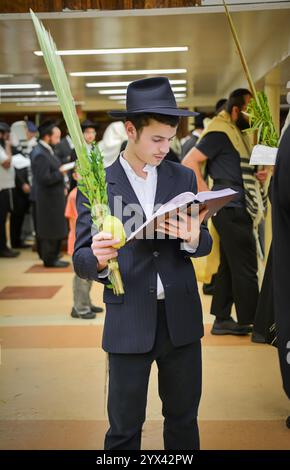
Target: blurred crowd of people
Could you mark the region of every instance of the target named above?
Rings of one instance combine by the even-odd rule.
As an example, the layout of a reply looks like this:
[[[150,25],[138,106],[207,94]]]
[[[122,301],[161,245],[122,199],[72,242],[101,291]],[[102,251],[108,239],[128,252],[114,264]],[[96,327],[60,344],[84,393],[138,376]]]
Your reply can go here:
[[[76,155],[72,141],[69,135],[62,136],[57,123],[51,120],[47,120],[37,127],[33,121],[17,121],[10,126],[4,122],[0,122],[0,258],[14,258],[20,255],[20,249],[34,248],[46,268],[67,268],[70,263],[61,259],[63,243],[67,238],[67,250],[69,255],[73,254],[77,213],[76,205],[77,175],[74,166]],[[71,313],[72,318],[90,319],[95,318],[96,314],[104,310],[100,307],[93,305],[90,298],[91,282],[81,279],[75,274],[73,281],[73,305]],[[108,126],[99,145],[103,154],[105,166],[109,166],[118,157],[122,144],[127,140],[123,122],[114,122]],[[81,124],[88,155],[96,139],[98,123],[85,119]],[[7,240],[7,230],[9,226],[9,240]]]

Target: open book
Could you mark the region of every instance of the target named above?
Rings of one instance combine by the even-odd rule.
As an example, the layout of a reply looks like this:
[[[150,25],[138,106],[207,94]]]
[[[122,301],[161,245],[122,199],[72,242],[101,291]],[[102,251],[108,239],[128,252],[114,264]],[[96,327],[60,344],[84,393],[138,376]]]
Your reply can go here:
[[[142,239],[150,239],[154,238],[154,232],[161,221],[169,217],[177,216],[178,211],[186,212],[189,214],[198,214],[202,209],[206,208],[208,212],[204,220],[206,221],[220,209],[234,199],[238,193],[230,188],[214,191],[206,191],[195,194],[191,192],[185,192],[176,196],[164,204],[142,225],[127,238],[127,242],[128,242],[135,238]]]
[[[252,152],[250,160],[250,164],[253,165],[261,165],[265,166],[267,165],[274,166],[276,162],[277,153],[279,149],[275,147],[271,147],[263,145],[255,145]]]

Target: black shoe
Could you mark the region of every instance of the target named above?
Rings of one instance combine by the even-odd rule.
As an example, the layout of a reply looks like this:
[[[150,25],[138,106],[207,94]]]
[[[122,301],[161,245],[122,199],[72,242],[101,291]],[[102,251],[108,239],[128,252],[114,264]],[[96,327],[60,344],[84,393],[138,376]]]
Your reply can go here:
[[[288,416],[288,418],[286,420],[286,425],[289,430],[290,428],[290,416]]]
[[[76,308],[72,308],[71,315],[73,318],[84,319],[92,319],[96,318],[96,314],[93,312],[92,311],[82,315],[77,313],[78,312],[74,309]]]
[[[12,248],[21,249],[32,248],[32,245],[27,244],[23,242],[20,243],[16,245],[12,245]]]
[[[248,327],[246,326],[241,326],[231,318],[227,319],[229,320],[219,320],[215,319],[213,326],[211,330],[211,334],[216,335],[240,335],[238,336],[246,335],[250,332],[248,332]]]
[[[242,325],[239,324],[239,326],[246,330],[248,333],[252,333],[253,331],[253,325],[250,324]]]
[[[49,263],[44,263],[45,268],[46,267],[63,268],[67,267],[71,264],[69,262],[58,260],[54,261],[56,262],[51,263],[47,264]]]
[[[252,332],[251,341],[255,343],[265,344],[266,342],[265,337],[259,333],[258,333],[254,331]]]
[[[6,250],[1,250],[0,253],[0,257],[3,258],[14,258],[20,255],[20,253],[19,251],[15,251],[8,248],[4,249]]]
[[[91,307],[91,311],[95,313],[100,313],[104,311],[104,309],[100,307],[92,305]]]

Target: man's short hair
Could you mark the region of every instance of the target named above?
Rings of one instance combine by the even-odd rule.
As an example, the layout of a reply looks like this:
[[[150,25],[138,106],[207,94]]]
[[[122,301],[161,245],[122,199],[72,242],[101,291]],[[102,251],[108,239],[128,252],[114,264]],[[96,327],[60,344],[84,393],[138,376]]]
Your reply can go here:
[[[41,139],[47,135],[51,136],[53,131],[54,127],[57,127],[57,123],[52,120],[46,120],[38,127],[39,137]]]
[[[230,113],[232,112],[232,108],[235,106],[239,107],[239,109],[243,109],[242,108],[245,104],[245,96],[249,95],[252,96],[250,91],[247,89],[241,88],[233,91],[230,95],[227,102],[226,107],[227,112]]]
[[[179,116],[174,116],[151,113],[143,113],[137,114],[129,114],[126,116],[125,121],[131,121],[136,129],[138,134],[140,134],[143,128],[149,126],[152,119],[160,123],[168,125],[172,127],[177,127],[180,119]]]

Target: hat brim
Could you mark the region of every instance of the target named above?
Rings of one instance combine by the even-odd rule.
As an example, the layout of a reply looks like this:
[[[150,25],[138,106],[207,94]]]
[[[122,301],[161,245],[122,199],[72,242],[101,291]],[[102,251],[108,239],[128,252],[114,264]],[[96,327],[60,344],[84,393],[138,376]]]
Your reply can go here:
[[[148,114],[159,114],[173,116],[183,116],[187,117],[191,116],[195,116],[199,115],[199,113],[182,109],[174,108],[158,108],[148,109],[148,108],[132,112],[126,111],[110,111],[109,114],[110,116],[118,118],[124,118],[129,115]]]
[[[89,129],[91,128],[95,130],[98,130],[98,127],[100,126],[96,125],[90,125],[86,126],[81,126],[82,131],[86,131],[84,130]]]

